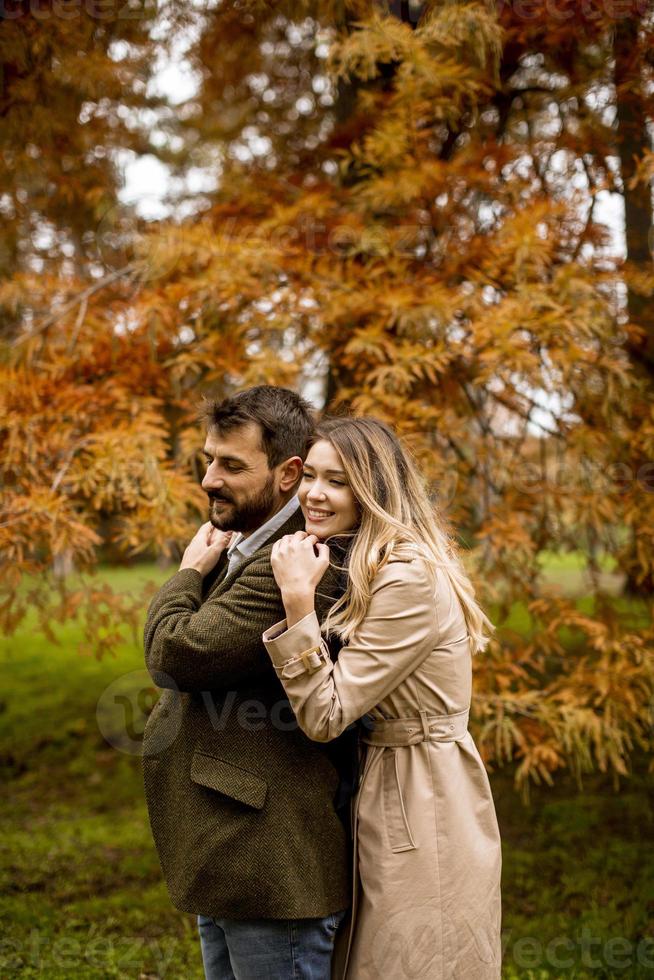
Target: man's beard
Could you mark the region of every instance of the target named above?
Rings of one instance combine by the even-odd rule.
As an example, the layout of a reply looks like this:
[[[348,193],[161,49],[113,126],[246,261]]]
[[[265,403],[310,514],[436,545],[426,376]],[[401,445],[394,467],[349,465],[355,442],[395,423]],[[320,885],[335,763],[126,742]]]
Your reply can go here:
[[[248,498],[240,504],[236,504],[233,500],[224,496],[218,492],[209,492],[210,510],[209,519],[213,526],[222,531],[239,531],[245,533],[253,532],[270,517],[274,502],[274,477],[271,475],[262,489],[256,494]],[[226,500],[230,506],[224,513],[219,513],[214,509],[213,500]]]

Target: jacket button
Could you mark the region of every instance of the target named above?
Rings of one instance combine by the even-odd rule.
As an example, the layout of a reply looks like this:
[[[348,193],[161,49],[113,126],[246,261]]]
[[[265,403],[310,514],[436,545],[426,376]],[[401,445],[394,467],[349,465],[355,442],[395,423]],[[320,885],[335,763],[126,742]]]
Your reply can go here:
[[[449,727],[451,731],[453,731],[455,726],[454,725],[450,725]]]

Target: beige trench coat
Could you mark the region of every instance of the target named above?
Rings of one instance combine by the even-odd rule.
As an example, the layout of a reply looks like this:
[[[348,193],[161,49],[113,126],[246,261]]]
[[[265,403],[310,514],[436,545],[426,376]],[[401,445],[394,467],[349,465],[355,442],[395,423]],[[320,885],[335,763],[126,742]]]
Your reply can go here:
[[[384,566],[373,581],[371,602],[366,618],[332,664],[314,612],[287,629],[285,620],[265,632],[262,637],[302,728],[311,737],[322,742],[334,738],[352,722],[365,715],[362,780],[353,803],[355,864],[352,925],[333,973],[348,980],[410,980],[498,980],[501,974],[500,837],[488,777],[467,725],[471,693],[471,657],[462,609],[445,573],[438,568],[435,595],[421,558],[406,561],[394,560]]]

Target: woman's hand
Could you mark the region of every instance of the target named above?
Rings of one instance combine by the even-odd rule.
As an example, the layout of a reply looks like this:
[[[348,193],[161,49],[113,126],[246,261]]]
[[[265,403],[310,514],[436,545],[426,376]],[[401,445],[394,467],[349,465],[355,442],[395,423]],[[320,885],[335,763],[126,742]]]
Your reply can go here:
[[[204,577],[214,568],[223,552],[229,544],[232,535],[231,531],[223,532],[215,528],[209,521],[202,525],[185,550],[179,569],[195,569]]]
[[[299,531],[292,535],[287,535],[274,543],[271,554],[271,563],[274,575],[281,592],[287,615],[287,621],[289,626],[313,610],[315,590],[329,565],[330,552],[328,546],[319,542],[315,535],[308,535],[303,531]]]

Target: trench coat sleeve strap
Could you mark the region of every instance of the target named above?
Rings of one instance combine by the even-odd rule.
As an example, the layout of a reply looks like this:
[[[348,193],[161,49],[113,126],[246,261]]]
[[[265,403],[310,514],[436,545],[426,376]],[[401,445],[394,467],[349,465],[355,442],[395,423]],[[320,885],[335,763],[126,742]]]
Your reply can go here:
[[[419,665],[437,644],[438,634],[437,600],[422,559],[415,559],[411,562],[388,562],[373,580],[371,601],[366,617],[341,651],[335,664],[324,653],[318,620],[314,611],[284,631],[287,622],[278,623],[263,634],[263,639],[301,728],[312,739],[325,742],[333,739],[379,703]]]
[[[227,590],[210,595],[203,602],[202,577],[195,569],[180,570],[161,588],[150,605],[144,631],[145,663],[156,686],[188,692],[225,689],[271,677],[270,661],[261,641],[261,632],[284,613],[280,594],[274,578],[268,553],[250,563]]]

